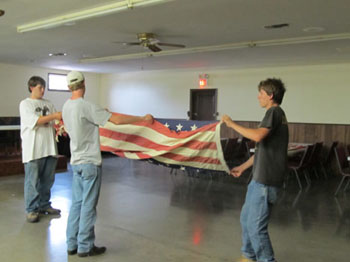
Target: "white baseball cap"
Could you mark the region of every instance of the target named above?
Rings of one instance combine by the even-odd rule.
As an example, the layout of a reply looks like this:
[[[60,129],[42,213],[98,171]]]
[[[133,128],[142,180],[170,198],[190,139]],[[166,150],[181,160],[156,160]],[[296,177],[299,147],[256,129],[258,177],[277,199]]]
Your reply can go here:
[[[80,72],[76,71],[72,71],[67,74],[67,82],[68,86],[70,86],[79,82],[84,81],[84,75]]]

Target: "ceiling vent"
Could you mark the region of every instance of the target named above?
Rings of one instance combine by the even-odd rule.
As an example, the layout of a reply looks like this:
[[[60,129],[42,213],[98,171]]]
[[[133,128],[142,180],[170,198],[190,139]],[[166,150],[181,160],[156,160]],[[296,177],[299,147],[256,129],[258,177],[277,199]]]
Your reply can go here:
[[[59,57],[60,56],[65,56],[68,54],[60,52],[58,53],[50,53],[49,56]]]

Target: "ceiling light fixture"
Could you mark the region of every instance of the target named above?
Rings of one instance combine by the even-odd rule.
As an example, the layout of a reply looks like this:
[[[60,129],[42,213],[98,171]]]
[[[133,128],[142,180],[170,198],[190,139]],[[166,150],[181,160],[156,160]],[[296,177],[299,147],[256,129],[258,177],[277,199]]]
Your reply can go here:
[[[46,29],[59,26],[76,21],[77,21],[94,17],[106,15],[130,9],[137,7],[142,7],[148,5],[156,4],[170,1],[174,0],[126,0],[120,1],[114,3],[96,7],[62,15],[30,23],[17,26],[17,32],[21,33],[36,30],[42,29]]]
[[[67,56],[67,53],[64,53],[60,52],[58,53],[50,53],[49,56],[51,56],[52,58],[52,56],[56,57],[63,56]]]
[[[277,29],[285,27],[289,27],[289,24],[287,23],[281,23],[283,24],[279,24],[267,25],[263,27],[266,29]]]
[[[147,52],[131,54],[123,55],[110,56],[97,58],[88,58],[79,60],[82,63],[90,63],[105,62],[121,60],[126,60],[135,59],[154,56],[155,57],[161,56],[178,55],[206,52],[219,51],[239,49],[248,48],[253,48],[271,46],[276,46],[296,44],[302,44],[314,42],[318,42],[339,40],[350,39],[350,33],[344,33],[342,34],[334,34],[313,36],[303,37],[289,38],[269,40],[254,41],[234,43],[220,45],[210,46],[206,46],[190,48],[172,50],[157,52],[158,53],[151,52]]]

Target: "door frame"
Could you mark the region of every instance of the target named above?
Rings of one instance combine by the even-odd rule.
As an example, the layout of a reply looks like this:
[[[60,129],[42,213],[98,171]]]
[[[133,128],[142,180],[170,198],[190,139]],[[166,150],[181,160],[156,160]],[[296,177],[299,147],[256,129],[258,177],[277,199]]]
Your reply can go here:
[[[194,105],[193,103],[193,99],[195,95],[201,93],[199,92],[204,92],[208,91],[213,93],[214,99],[214,111],[215,116],[214,119],[215,121],[218,114],[217,109],[217,103],[218,89],[210,88],[206,89],[190,89],[190,109],[187,113],[188,116],[191,121],[193,118],[194,108],[193,110]]]

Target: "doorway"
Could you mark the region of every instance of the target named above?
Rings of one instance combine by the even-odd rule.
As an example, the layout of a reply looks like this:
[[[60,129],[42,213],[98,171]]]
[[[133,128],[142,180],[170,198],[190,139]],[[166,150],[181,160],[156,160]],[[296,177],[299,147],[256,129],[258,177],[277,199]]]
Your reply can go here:
[[[216,120],[217,114],[218,116],[217,109],[217,89],[191,89],[190,92],[190,110],[188,113],[190,120]]]

